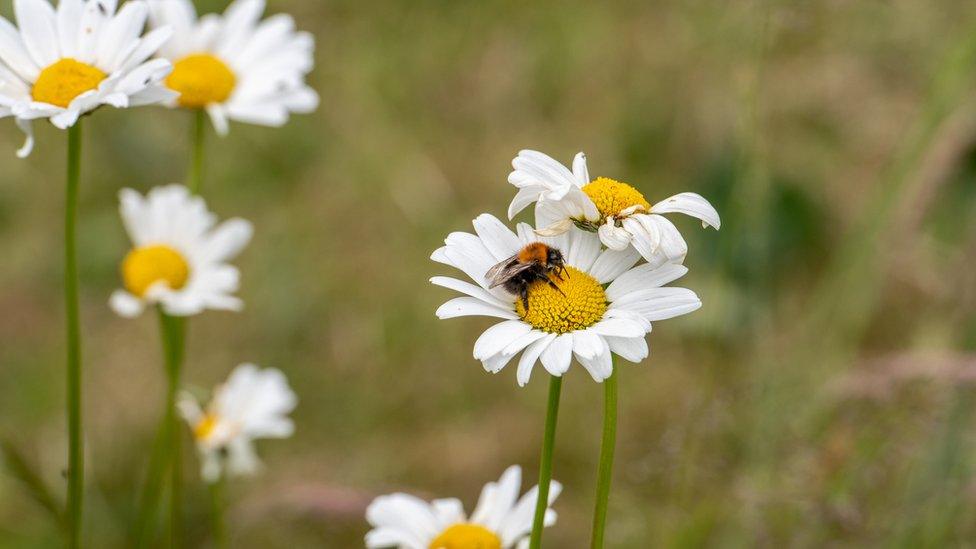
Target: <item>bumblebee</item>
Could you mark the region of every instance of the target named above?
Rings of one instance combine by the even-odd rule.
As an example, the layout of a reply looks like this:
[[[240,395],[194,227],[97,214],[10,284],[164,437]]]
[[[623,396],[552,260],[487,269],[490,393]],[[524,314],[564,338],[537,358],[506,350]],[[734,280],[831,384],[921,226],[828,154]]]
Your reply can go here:
[[[521,299],[527,313],[529,308],[528,289],[534,281],[544,281],[553,288],[562,293],[561,289],[554,283],[550,276],[554,275],[561,281],[563,273],[570,274],[566,268],[563,255],[558,249],[550,247],[541,242],[535,242],[527,245],[514,255],[500,262],[487,271],[485,278],[491,288],[502,286],[509,292]]]

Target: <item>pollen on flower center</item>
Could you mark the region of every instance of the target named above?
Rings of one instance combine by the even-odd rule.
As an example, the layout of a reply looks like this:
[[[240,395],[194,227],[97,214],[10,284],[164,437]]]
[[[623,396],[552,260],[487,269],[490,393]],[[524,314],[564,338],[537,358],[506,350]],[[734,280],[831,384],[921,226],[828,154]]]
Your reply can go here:
[[[449,527],[430,543],[429,549],[501,549],[502,545],[501,540],[495,533],[480,525],[465,523],[460,523]]]
[[[216,427],[219,419],[215,414],[207,413],[203,417],[193,428],[193,435],[196,440],[204,440],[208,439]]]
[[[42,70],[34,84],[31,92],[32,98],[36,101],[58,106],[64,108],[68,107],[73,99],[87,91],[95,89],[108,76],[97,68],[70,58],[63,58]]]
[[[635,206],[639,206],[645,210],[649,210],[651,206],[640,191],[630,185],[608,178],[600,177],[595,180],[583,186],[582,190],[594,203],[603,218],[619,215],[622,211]]]
[[[603,318],[608,306],[605,292],[597,280],[587,273],[568,265],[560,280],[555,274],[551,278],[559,290],[542,281],[536,281],[529,287],[528,294],[529,307],[527,312],[520,298],[516,303],[516,311],[523,320],[538,329],[546,332],[560,334],[589,327]]]
[[[229,98],[236,85],[236,76],[222,60],[210,54],[194,54],[185,57],[175,62],[172,71],[165,81],[169,88],[180,93],[177,103],[186,108],[203,108],[210,104],[223,102]]]
[[[123,261],[121,267],[124,286],[131,293],[141,298],[153,284],[162,281],[171,289],[176,290],[181,289],[187,282],[189,275],[189,265],[182,255],[174,249],[165,245],[151,245],[137,248],[129,252]]]

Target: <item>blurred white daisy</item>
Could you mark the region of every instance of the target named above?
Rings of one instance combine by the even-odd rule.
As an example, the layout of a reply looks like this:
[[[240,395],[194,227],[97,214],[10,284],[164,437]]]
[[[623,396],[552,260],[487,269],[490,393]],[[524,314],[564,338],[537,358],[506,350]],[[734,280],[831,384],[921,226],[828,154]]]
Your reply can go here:
[[[475,284],[439,275],[431,279],[432,283],[467,294],[444,303],[435,313],[442,319],[464,316],[487,316],[505,319],[487,329],[474,344],[474,357],[481,360],[487,372],[497,373],[521,351],[517,374],[518,384],[526,385],[537,360],[555,377],[567,372],[573,356],[600,383],[612,373],[612,352],[631,362],[639,362],[649,355],[645,335],[651,331],[651,322],[675,317],[698,309],[702,305],[695,293],[687,289],[662,286],[683,276],[688,269],[676,264],[634,266],[640,257],[629,247],[621,251],[603,250],[596,235],[573,227],[555,237],[541,237],[527,224],[519,224],[515,234],[494,216],[483,214],[473,221],[475,234],[456,232],[447,236],[446,245],[432,253],[431,259],[463,271]],[[540,280],[529,285],[526,308],[522,300],[500,288],[491,288],[485,276],[491,267],[507,259],[533,242],[541,242],[561,252],[568,272],[549,278],[555,286]]]
[[[261,464],[254,450],[253,441],[260,438],[288,438],[294,433],[294,423],[286,416],[297,406],[297,397],[290,388],[283,373],[275,368],[260,369],[252,364],[242,364],[234,369],[227,381],[216,388],[209,403],[204,411],[193,397],[185,393],[181,394],[178,403],[179,411],[191,428],[201,459],[201,477],[208,483],[217,482],[226,468],[227,475],[251,475],[259,471]]]
[[[264,0],[235,0],[222,15],[208,14],[198,18],[193,4],[190,0],[150,0],[152,26],[171,26],[174,36],[160,50],[160,56],[172,61],[174,68],[165,83],[180,96],[169,104],[192,109],[206,109],[218,133],[225,134],[228,130],[228,119],[267,126],[280,126],[287,122],[290,112],[307,113],[312,111],[318,106],[318,95],[303,81],[313,67],[314,38],[308,32],[296,32],[294,20],[289,15],[279,14],[260,21],[265,5]]]
[[[0,16],[0,117],[12,116],[27,135],[27,143],[17,152],[20,157],[28,156],[33,146],[32,120],[47,118],[58,128],[65,129],[74,125],[80,116],[106,104],[119,108],[156,103],[170,99],[176,95],[160,84],[173,67],[166,59],[148,60],[170,36],[170,30],[163,27],[142,36],[149,9],[144,1],[128,1],[116,14],[116,0],[61,0],[56,9],[46,0],[14,0],[13,5],[19,28]]]
[[[120,215],[133,246],[120,265],[124,288],[113,292],[109,305],[118,314],[127,318],[140,315],[147,304],[159,303],[167,314],[178,316],[195,315],[207,309],[240,310],[244,304],[232,294],[239,288],[239,270],[225,262],[236,256],[249,241],[252,234],[252,224],[242,219],[231,219],[215,227],[218,218],[209,211],[203,198],[193,195],[182,185],[173,184],[154,188],[144,197],[132,189],[120,190]]]
[[[461,502],[455,498],[435,500],[429,503],[408,494],[398,493],[377,497],[367,509],[367,520],[373,528],[366,536],[366,547],[370,549],[390,548],[411,549],[502,549],[527,547],[537,498],[538,487],[534,487],[520,498],[521,470],[518,466],[512,466],[505,471],[498,482],[491,482],[484,486],[475,510],[470,517],[466,516]],[[561,491],[561,485],[553,480],[547,503],[551,506]],[[557,516],[555,510],[547,509],[544,524],[548,527],[556,522]]]
[[[622,250],[632,245],[648,263],[658,265],[665,262],[682,263],[687,252],[687,245],[677,228],[661,214],[679,212],[701,219],[703,227],[720,228],[720,217],[712,205],[700,195],[689,192],[681,193],[651,205],[639,191],[630,185],[604,177],[590,179],[585,156],[582,152],[575,156],[572,171],[550,157],[538,151],[522,150],[512,162],[514,170],[509,176],[508,181],[519,189],[509,208],[510,219],[530,204],[536,203],[536,223],[542,235],[553,235],[566,231],[574,224],[584,230],[598,232],[601,240],[609,249]]]

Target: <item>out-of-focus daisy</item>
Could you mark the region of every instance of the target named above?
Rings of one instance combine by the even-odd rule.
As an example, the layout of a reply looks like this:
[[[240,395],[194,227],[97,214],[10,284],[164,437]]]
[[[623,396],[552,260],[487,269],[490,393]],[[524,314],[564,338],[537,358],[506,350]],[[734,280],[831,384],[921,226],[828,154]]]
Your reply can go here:
[[[373,528],[366,536],[366,546],[370,549],[390,548],[411,549],[502,549],[527,547],[539,488],[535,486],[520,498],[521,470],[518,466],[512,466],[505,471],[498,482],[491,482],[484,486],[475,510],[470,517],[466,516],[461,502],[456,499],[438,499],[429,503],[408,494],[397,493],[376,498],[367,509],[367,520]],[[561,484],[552,481],[548,499],[550,507],[561,491]],[[547,508],[544,525],[549,526],[555,523],[557,516],[554,510]]]
[[[597,235],[573,227],[555,237],[541,237],[527,224],[519,224],[515,234],[494,216],[483,214],[472,222],[476,234],[456,232],[447,236],[446,245],[432,253],[432,259],[463,271],[475,284],[439,275],[431,279],[432,283],[467,294],[444,303],[435,313],[442,319],[464,316],[488,316],[505,320],[487,329],[474,344],[474,357],[481,360],[487,372],[497,373],[521,351],[516,380],[521,385],[527,384],[536,360],[552,375],[560,376],[567,371],[573,356],[600,383],[612,373],[612,352],[631,362],[639,362],[649,355],[645,335],[650,332],[652,322],[692,312],[702,305],[692,290],[662,286],[683,276],[688,269],[676,264],[634,266],[640,257],[631,247],[623,250],[602,250]],[[539,241],[559,251],[564,259],[566,272],[533,282],[528,288],[526,308],[522,300],[499,287],[491,288],[485,276],[493,266],[511,257],[528,245]]]
[[[116,13],[116,0],[61,0],[56,9],[46,0],[14,0],[14,11],[19,28],[0,16],[0,111],[0,117],[13,116],[27,135],[27,143],[17,152],[20,157],[28,156],[33,146],[32,120],[47,118],[58,128],[65,129],[74,125],[79,116],[104,105],[122,108],[161,102],[172,98],[175,94],[160,84],[173,67],[166,59],[147,60],[171,34],[168,28],[160,28],[143,36],[142,32],[148,15],[146,2],[131,0]]]
[[[173,184],[154,188],[144,197],[132,189],[120,190],[120,214],[133,246],[120,265],[124,289],[114,291],[109,304],[115,312],[124,317],[137,317],[147,304],[159,303],[168,315],[187,316],[197,314],[206,309],[239,310],[243,307],[241,300],[232,295],[239,287],[239,270],[225,262],[236,256],[249,241],[252,234],[252,224],[242,219],[231,219],[215,227],[218,218],[208,210],[204,199],[193,195],[182,185]]]
[[[564,232],[574,225],[584,230],[598,232],[601,240],[609,249],[622,250],[632,245],[649,263],[658,265],[664,262],[681,263],[687,253],[687,245],[677,228],[661,214],[677,212],[699,218],[704,226],[720,227],[720,216],[708,201],[698,194],[689,192],[681,193],[651,205],[639,191],[630,185],[604,177],[590,179],[585,156],[582,152],[575,156],[572,171],[544,153],[523,149],[512,162],[514,170],[509,176],[509,182],[519,189],[509,208],[510,219],[531,203],[536,203],[536,223],[542,235],[552,235]]]
[[[191,428],[201,459],[201,477],[211,484],[219,479],[225,467],[228,475],[252,475],[260,469],[261,463],[254,450],[253,441],[260,438],[288,438],[294,431],[293,421],[286,416],[296,407],[297,398],[289,386],[283,373],[275,368],[260,369],[252,364],[240,364],[231,374],[227,381],[216,388],[209,404],[203,410],[191,395],[181,394],[178,404],[180,412]]]
[[[319,96],[303,81],[313,66],[314,38],[308,33],[295,31],[294,21],[289,15],[277,14],[259,22],[265,6],[264,0],[235,0],[222,15],[208,14],[198,18],[193,4],[190,0],[150,0],[152,26],[171,26],[174,36],[160,50],[160,56],[172,61],[174,67],[165,84],[180,95],[169,104],[191,109],[206,109],[218,133],[226,134],[229,120],[279,127],[286,122],[291,112],[306,113],[315,110]]]

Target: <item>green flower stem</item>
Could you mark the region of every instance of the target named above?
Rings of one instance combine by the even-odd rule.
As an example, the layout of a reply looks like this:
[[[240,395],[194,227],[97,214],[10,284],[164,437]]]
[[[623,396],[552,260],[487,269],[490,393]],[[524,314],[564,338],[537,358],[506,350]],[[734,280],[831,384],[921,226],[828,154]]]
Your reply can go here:
[[[169,464],[171,472],[171,481],[169,523],[170,547],[176,547],[180,545],[182,526],[182,485],[181,462],[181,439],[176,410],[176,400],[179,389],[184,350],[185,332],[185,323],[183,318],[166,315],[160,307],[159,316],[167,379],[167,389],[164,418],[167,425],[164,432],[168,434],[168,450],[165,462]]]
[[[68,546],[73,549],[81,546],[82,516],[83,512],[84,478],[81,397],[81,352],[76,239],[76,228],[81,146],[81,122],[80,118],[68,131],[67,168],[65,203],[65,224],[64,289],[67,339],[66,381],[67,391],[68,458],[67,481]]]
[[[204,150],[206,126],[206,111],[199,109],[193,112],[194,119],[191,130],[191,154],[189,168],[187,176],[187,186],[192,194],[199,194],[201,190],[203,182],[204,156]]]
[[[604,538],[613,467],[616,439],[617,417],[618,376],[616,364],[614,364],[613,373],[604,382],[605,398],[603,431],[598,469],[598,477],[591,543],[591,549],[602,549],[604,545]]]
[[[548,402],[543,443],[541,454],[538,490],[538,494],[530,540],[530,549],[540,549],[545,513],[548,507],[548,500],[552,471],[552,464],[555,435],[561,390],[562,377],[551,376],[550,380]]]
[[[212,533],[214,542],[214,546],[218,549],[227,549],[228,543],[224,515],[225,510],[224,503],[224,494],[226,482],[222,474],[217,481],[209,485],[209,489],[211,498],[211,513]]]
[[[134,537],[134,546],[138,548],[151,546],[150,540],[155,530],[157,512],[164,479],[167,468],[166,456],[170,437],[170,423],[164,415],[160,422],[153,444],[147,477],[140,499],[140,508],[135,527]]]

